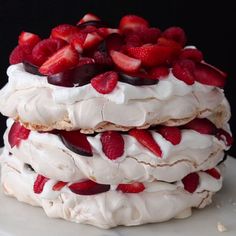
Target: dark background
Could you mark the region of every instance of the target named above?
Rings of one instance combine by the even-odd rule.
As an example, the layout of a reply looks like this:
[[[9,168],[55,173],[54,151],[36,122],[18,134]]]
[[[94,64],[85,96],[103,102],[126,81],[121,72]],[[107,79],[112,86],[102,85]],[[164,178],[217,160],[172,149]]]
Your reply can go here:
[[[227,96],[231,104],[232,112],[231,125],[233,133],[236,134],[236,104],[234,97],[236,97],[236,52],[234,43],[236,43],[235,30],[236,32],[236,10],[233,1],[196,1],[166,0],[162,1],[136,0],[130,1],[102,0],[92,1],[86,0],[74,1],[54,0],[48,1],[0,0],[0,85],[1,87],[8,81],[5,72],[8,66],[8,57],[12,49],[16,46],[19,33],[23,30],[33,32],[43,37],[47,37],[52,27],[62,23],[68,23],[75,24],[86,12],[91,12],[102,18],[105,22],[109,22],[111,26],[116,26],[121,16],[132,13],[140,15],[147,19],[152,26],[156,26],[162,29],[175,25],[183,27],[187,33],[189,45],[194,44],[204,52],[205,61],[216,66],[228,73],[228,81],[225,88]],[[0,115],[0,137],[2,137],[5,127],[5,118]],[[236,144],[231,149],[231,154],[236,156]],[[0,145],[2,145],[2,138],[1,138]]]

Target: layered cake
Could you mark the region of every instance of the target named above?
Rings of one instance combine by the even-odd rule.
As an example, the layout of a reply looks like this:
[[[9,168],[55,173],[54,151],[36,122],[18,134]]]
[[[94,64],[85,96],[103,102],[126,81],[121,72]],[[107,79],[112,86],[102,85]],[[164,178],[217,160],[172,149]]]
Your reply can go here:
[[[225,153],[232,144],[232,138],[228,123],[230,116],[230,109],[223,90],[226,80],[226,74],[204,61],[203,53],[195,47],[187,44],[185,32],[179,27],[171,27],[164,30],[151,26],[145,19],[134,15],[127,15],[121,18],[118,29],[110,27],[93,14],[86,14],[76,25],[62,24],[52,29],[48,38],[42,39],[37,34],[22,32],[19,37],[18,45],[10,55],[10,65],[7,71],[9,81],[0,92],[0,112],[8,118],[6,131],[4,135],[4,148],[1,158],[1,182],[4,193],[34,206],[41,206],[49,217],[57,217],[79,223],[91,224],[103,228],[110,228],[119,225],[137,225],[146,223],[167,221],[172,218],[182,218],[190,216],[192,208],[202,208],[211,203],[213,195],[222,188]]]

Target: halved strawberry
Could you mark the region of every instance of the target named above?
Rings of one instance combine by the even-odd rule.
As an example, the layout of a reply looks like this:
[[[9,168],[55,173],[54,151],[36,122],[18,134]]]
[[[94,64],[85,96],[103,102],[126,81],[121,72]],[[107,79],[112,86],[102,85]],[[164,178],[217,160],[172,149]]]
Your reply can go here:
[[[159,80],[167,78],[167,77],[169,74],[169,68],[164,66],[158,66],[160,67],[155,67],[151,68],[148,72],[149,77],[153,79],[157,79]]]
[[[181,139],[181,130],[177,127],[160,126],[159,128],[158,126],[157,132],[161,134],[165,139],[169,141],[174,145],[176,145],[180,143]]]
[[[42,193],[44,186],[49,179],[49,178],[43,176],[38,174],[36,180],[35,180],[33,188],[34,192],[34,193],[38,194]]]
[[[95,62],[95,60],[93,58],[87,57],[84,57],[80,58],[78,63],[77,66],[78,67],[83,66],[81,65],[94,64]]]
[[[47,61],[43,63],[43,65],[39,68],[39,72],[45,75],[50,75],[65,71],[74,67],[78,64],[79,60],[79,55],[75,49],[69,45],[64,47],[51,56]]]
[[[18,46],[14,48],[10,55],[9,59],[9,63],[11,64],[15,64],[22,63],[22,62],[27,60],[28,62],[30,58],[30,63],[31,61],[31,54],[32,50],[31,46],[25,45],[18,45]]]
[[[120,34],[114,33],[112,34],[110,34],[105,40],[105,44],[108,52],[110,52],[112,50],[119,51],[122,47],[124,45],[124,41],[122,36]]]
[[[113,28],[101,27],[98,29],[98,33],[102,36],[100,37],[105,38],[109,35],[115,33],[119,34],[121,33],[119,29]]]
[[[21,45],[27,45],[31,47],[32,48],[41,40],[39,36],[35,34],[28,32],[24,32],[24,31],[19,35],[18,44]]]
[[[221,174],[214,168],[210,169],[209,169],[205,171],[207,173],[216,179],[220,179],[221,178]]]
[[[78,25],[86,22],[93,21],[100,21],[100,18],[95,15],[91,13],[87,13],[89,14],[84,15],[82,19],[76,24]]]
[[[30,133],[30,130],[27,129],[22,125],[18,122],[14,122],[10,129],[10,130],[8,134],[8,141],[12,149],[14,146],[18,147],[21,141],[22,140],[26,140],[28,137]]]
[[[182,179],[182,183],[184,184],[184,189],[189,192],[192,193],[196,190],[199,184],[199,175],[196,173],[191,173],[189,174]]]
[[[158,41],[157,40],[161,35],[161,30],[158,28],[149,28],[143,27],[141,28],[136,32],[139,34],[139,35],[141,39],[143,44],[146,44],[150,43],[154,44]]]
[[[97,183],[92,181],[93,180],[85,180],[80,182],[74,183],[68,186],[71,191],[77,194],[82,195],[92,195],[101,193],[106,192],[110,190],[110,185],[102,184]]]
[[[129,134],[135,138],[136,138],[137,141],[156,155],[161,158],[162,156],[162,151],[160,147],[154,139],[152,135],[148,130],[138,129],[133,129],[129,131]]]
[[[83,45],[83,49],[88,49],[96,47],[102,40],[103,38],[96,32],[91,32],[93,33],[88,33],[86,37]]]
[[[56,191],[60,191],[67,183],[68,182],[59,181],[53,186],[52,190]]]
[[[72,25],[66,24],[61,24],[63,25],[59,25],[52,29],[51,33],[51,37],[54,38],[58,38],[64,40],[68,42],[70,42],[71,37],[79,31],[77,27]]]
[[[226,77],[227,75],[223,72],[220,71],[216,68],[212,66],[205,63],[196,63],[196,67],[195,68],[194,73],[196,80],[197,81],[203,84],[220,87],[223,88],[226,82]]]
[[[95,51],[93,55],[93,57],[96,63],[100,65],[111,66],[113,65],[113,62],[110,56],[107,52]]]
[[[191,129],[196,131],[202,134],[206,134],[213,135],[216,133],[216,126],[209,120],[205,118],[199,119],[201,118],[195,118],[195,119],[186,124],[181,127],[184,129]]]
[[[141,65],[141,60],[135,59],[136,58],[132,58],[122,53],[112,50],[110,53],[111,56],[113,61],[118,68],[126,72],[134,73],[138,71]]]
[[[118,191],[122,191],[124,193],[139,193],[145,190],[145,187],[143,183],[137,182],[133,182],[135,183],[127,184],[119,184],[116,189]]]
[[[186,43],[187,40],[186,35],[183,29],[179,27],[171,27],[169,28],[168,28],[163,32],[162,37],[164,37],[168,39],[171,39],[175,41],[181,45],[183,47]]]
[[[233,137],[226,131],[222,129],[217,129],[216,133],[216,137],[220,140],[223,140],[227,146],[232,146],[233,142]]]
[[[78,32],[75,34],[71,36],[70,40],[70,44],[80,53],[84,52],[83,51],[83,47],[85,40],[87,36],[87,33],[85,33],[81,31],[79,32]]]
[[[186,48],[184,49],[183,49],[179,56],[180,59],[189,59],[196,62],[201,62],[203,59],[203,55],[201,51],[195,48]]]
[[[95,77],[91,80],[91,84],[94,89],[98,92],[102,94],[107,94],[113,91],[117,84],[118,80],[118,75],[116,72],[112,71],[109,71],[102,74],[100,74]]]

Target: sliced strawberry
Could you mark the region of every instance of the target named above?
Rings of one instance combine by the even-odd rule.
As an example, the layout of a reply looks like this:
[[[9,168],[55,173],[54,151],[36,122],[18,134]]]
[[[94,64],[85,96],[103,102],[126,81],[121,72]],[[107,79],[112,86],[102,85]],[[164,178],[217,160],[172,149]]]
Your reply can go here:
[[[93,33],[88,33],[86,37],[83,45],[83,49],[88,49],[96,47],[102,40],[103,38],[96,32],[91,32]]]
[[[124,152],[124,146],[125,144],[121,134],[119,132],[113,131],[107,131],[103,133],[102,133],[100,138],[102,145],[102,149],[105,154],[110,160],[114,160],[122,156]]]
[[[195,48],[186,48],[184,49],[183,49],[179,57],[181,59],[189,59],[196,62],[201,62],[203,59],[203,55],[201,51]]]
[[[61,130],[59,133],[60,136],[63,142],[67,148],[74,152],[84,156],[93,156],[92,149],[92,148],[88,140],[86,135],[81,133],[79,130],[71,131],[67,131]]]
[[[141,38],[139,34],[140,33],[134,32],[132,32],[128,34],[125,38],[126,47],[128,48],[131,47],[139,47],[143,45],[143,43]]]
[[[199,184],[199,175],[196,173],[191,173],[189,174],[182,179],[182,183],[184,184],[184,189],[189,192],[192,193],[196,190]]]
[[[59,25],[52,29],[51,33],[51,37],[54,38],[58,38],[68,42],[70,42],[71,37],[78,32],[78,28],[75,26],[67,24],[61,24],[63,25]]]
[[[105,39],[105,41],[106,47],[109,53],[112,50],[119,51],[122,47],[124,43],[123,37],[119,34],[115,33],[111,34]]]
[[[175,41],[181,45],[183,47],[186,43],[187,40],[186,35],[183,29],[179,27],[171,27],[167,29],[163,32],[162,37],[164,37],[168,39],[171,39]]]
[[[87,13],[89,14],[84,15],[82,19],[76,24],[78,25],[86,22],[93,21],[100,21],[100,18],[95,15],[91,13]]]
[[[127,15],[123,17],[122,17],[120,21],[119,28],[120,30],[124,32],[128,30],[136,30],[143,27],[149,27],[149,23],[144,19],[141,17],[134,15]]]
[[[195,119],[191,121],[183,126],[181,126],[185,129],[191,129],[196,131],[202,134],[206,134],[213,135],[216,133],[216,126],[209,120],[205,118],[201,119],[199,118],[195,118]]]
[[[34,192],[34,193],[38,194],[42,193],[44,186],[49,179],[50,178],[47,178],[43,176],[38,174],[36,180],[35,180],[33,188]]]
[[[205,171],[207,173],[216,179],[220,179],[221,177],[220,173],[214,168],[210,169],[209,169]]]
[[[134,73],[138,71],[141,65],[141,60],[135,59],[136,58],[132,58],[122,53],[112,50],[110,53],[111,56],[113,61],[118,68],[126,72]]]
[[[162,157],[162,151],[160,147],[154,139],[152,135],[148,130],[138,129],[133,129],[129,131],[129,134],[135,138],[136,138],[137,141],[152,152],[159,157]]]
[[[100,27],[98,30],[98,33],[102,36],[100,37],[105,38],[109,35],[114,33],[119,34],[121,33],[119,29],[113,28]]]
[[[72,36],[71,36],[70,40],[70,44],[80,53],[84,52],[83,51],[83,47],[85,40],[87,36],[87,33],[85,33],[81,31],[79,32],[78,32]]]
[[[165,139],[169,141],[174,145],[176,145],[180,143],[181,141],[181,130],[177,127],[160,126],[159,128],[158,126],[157,132],[161,134]]]
[[[51,56],[39,69],[39,72],[45,75],[50,75],[65,71],[74,67],[78,64],[79,60],[79,56],[76,50],[69,45],[64,47]]]
[[[113,64],[113,62],[110,56],[107,52],[96,51],[93,56],[94,59],[97,64],[102,65],[112,66]]]
[[[147,44],[149,43],[154,44],[158,41],[157,40],[161,35],[161,30],[158,28],[149,28],[143,27],[139,29],[138,32],[143,43],[143,44]]]
[[[83,181],[71,184],[70,186],[69,184],[69,189],[73,192],[80,195],[92,195],[101,193],[106,192],[110,190],[110,185],[102,184],[97,183],[92,181],[93,180],[86,180],[84,181]]]
[[[169,47],[176,50],[176,54],[180,54],[182,47],[179,43],[171,39],[163,38],[165,37],[160,37],[159,39],[158,37],[157,43],[158,45],[163,46]]]
[[[109,71],[102,74],[98,75],[91,80],[91,84],[94,89],[98,92],[102,94],[107,94],[112,92],[116,86],[118,81],[118,75],[116,72],[112,71]]]
[[[39,36],[35,34],[28,32],[24,32],[24,31],[19,35],[18,44],[21,45],[27,45],[32,48],[41,40]]]
[[[178,60],[174,65],[172,71],[173,75],[178,79],[182,81],[188,85],[190,85],[194,84],[195,80],[195,76],[194,72],[195,68],[195,64],[193,61],[186,59],[181,59],[183,60]]]
[[[14,122],[10,129],[10,130],[8,134],[8,141],[12,149],[14,146],[18,147],[21,141],[22,140],[26,140],[28,137],[30,133],[30,130],[27,129],[22,125],[18,122]]]
[[[196,80],[197,81],[203,84],[220,87],[224,87],[226,80],[226,74],[220,71],[212,66],[209,65],[204,63],[196,63],[196,67],[195,68],[194,73]]]
[[[9,60],[10,64],[15,64],[22,63],[22,62],[27,60],[27,62],[30,57],[31,59],[31,55],[32,49],[30,46],[26,45],[18,45],[18,46],[14,48],[10,55]]]
[[[83,66],[81,65],[94,64],[95,62],[95,60],[93,58],[87,57],[84,57],[80,58],[80,59],[77,65],[77,67]]]
[[[159,80],[167,78],[167,77],[169,74],[169,68],[163,66],[159,66],[159,67],[150,68],[152,69],[148,71],[148,76],[149,74],[150,78],[154,79],[158,79]]]
[[[51,39],[46,39],[41,41],[37,44],[35,46],[32,51],[32,55],[34,62],[37,66],[41,66],[47,59],[60,49],[66,45],[66,42],[63,40],[59,39],[55,39],[49,38]]]
[[[233,137],[226,131],[222,129],[217,129],[216,133],[216,137],[220,140],[223,140],[227,146],[232,146],[233,142]]]
[[[56,191],[60,191],[67,183],[68,182],[59,181],[53,186],[52,190]]]
[[[122,191],[124,193],[139,193],[144,191],[145,189],[145,187],[143,183],[137,182],[133,182],[135,183],[127,184],[119,184],[116,189],[118,191]]]

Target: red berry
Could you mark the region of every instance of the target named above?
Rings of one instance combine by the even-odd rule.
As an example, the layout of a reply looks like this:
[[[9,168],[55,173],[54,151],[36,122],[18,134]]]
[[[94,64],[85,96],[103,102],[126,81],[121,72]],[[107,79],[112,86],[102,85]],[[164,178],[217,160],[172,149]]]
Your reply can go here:
[[[119,29],[111,28],[101,27],[98,29],[98,33],[104,38],[106,38],[108,35],[113,34],[115,33],[120,34],[120,33]]]
[[[102,145],[102,149],[105,154],[110,160],[114,160],[122,156],[124,152],[124,141],[121,134],[115,131],[107,131],[103,133],[102,133],[100,138]]]
[[[216,137],[220,140],[223,140],[227,146],[232,146],[233,142],[233,137],[226,131],[222,129],[217,129],[216,133]]]
[[[89,14],[84,15],[82,19],[76,24],[78,25],[86,22],[93,21],[100,21],[100,18],[95,15],[91,13],[87,13]]]
[[[102,37],[96,32],[91,32],[93,33],[88,33],[86,37],[83,45],[83,49],[88,49],[96,47],[102,40]]]
[[[139,47],[143,45],[142,39],[141,38],[139,34],[135,32],[133,32],[129,34],[125,37],[125,42],[127,47]]]
[[[61,24],[63,25],[59,25],[52,29],[51,33],[51,37],[54,38],[58,38],[68,42],[70,42],[71,37],[79,31],[77,27],[72,25],[66,24]]]
[[[163,66],[159,66],[159,67],[150,68],[152,69],[148,71],[148,74],[150,78],[155,79],[162,80],[160,79],[165,79],[169,74],[169,68]]]
[[[59,181],[53,186],[52,190],[56,191],[60,191],[67,183],[68,182]]]
[[[168,39],[171,39],[175,41],[181,45],[183,47],[186,43],[187,40],[186,35],[183,29],[179,27],[171,27],[167,29],[163,32],[162,37],[164,37]]]
[[[161,134],[165,139],[169,141],[174,145],[176,145],[180,143],[181,139],[181,130],[177,127],[160,126],[159,128],[158,126],[157,132]]]
[[[107,53],[107,52],[96,51],[93,56],[94,59],[97,64],[101,65],[105,65],[112,66],[113,64],[113,62],[111,58]]]
[[[114,33],[110,35],[105,39],[105,40],[107,51],[110,52],[112,50],[119,51],[122,47],[124,43],[123,37],[120,34]]]
[[[64,47],[51,56],[47,61],[43,63],[43,65],[39,68],[39,72],[45,75],[50,75],[65,71],[70,69],[74,67],[78,64],[79,60],[79,56],[76,50],[69,45]]]
[[[34,191],[34,193],[38,194],[42,193],[44,186],[49,179],[50,178],[47,178],[41,175],[37,175],[37,177],[34,183],[33,189]]]
[[[116,190],[118,191],[122,191],[124,193],[137,193],[141,192],[145,190],[145,188],[144,184],[139,182],[134,182],[136,183],[126,184],[120,184],[118,185]]]
[[[80,58],[80,59],[77,65],[77,67],[78,67],[89,64],[94,64],[95,62],[96,61],[92,58],[88,57],[84,57]]]
[[[203,55],[201,51],[197,49],[193,48],[185,48],[185,50],[184,48],[180,54],[179,58],[182,59],[189,59],[196,62],[201,62],[203,59]]]
[[[210,169],[209,169],[205,171],[207,173],[216,179],[220,179],[221,177],[220,173],[214,168]]]
[[[152,135],[148,130],[138,129],[133,129],[129,131],[129,134],[135,138],[136,138],[137,141],[152,152],[159,157],[162,157],[162,151],[160,147],[155,140]]]
[[[32,48],[41,40],[39,36],[35,34],[28,32],[24,32],[24,31],[19,35],[18,44],[21,45],[27,45]]]
[[[22,62],[27,60],[28,62],[28,59],[31,59],[31,55],[32,49],[30,46],[26,45],[18,45],[18,46],[14,48],[10,55],[9,60],[10,64],[15,64],[22,63]]]
[[[85,40],[87,36],[87,33],[85,33],[81,31],[79,32],[78,32],[75,34],[71,36],[70,40],[70,44],[80,53],[84,52],[83,51],[83,47]]]
[[[118,81],[118,75],[116,72],[112,71],[109,71],[102,74],[98,75],[91,80],[91,84],[94,89],[98,92],[102,94],[107,94],[112,92],[116,86]]]
[[[196,190],[199,184],[199,175],[196,173],[191,173],[189,174],[182,179],[182,183],[184,184],[184,189],[189,192],[192,193]]]
[[[149,43],[154,44],[156,43],[158,38],[161,36],[161,32],[159,28],[149,28],[143,27],[141,28],[136,32],[139,34],[139,35],[142,41],[142,44],[147,44]]]
[[[22,140],[26,140],[28,137],[30,133],[30,130],[27,129],[18,122],[14,122],[10,129],[10,130],[8,134],[8,141],[12,149],[14,146],[18,147],[21,141]]]

